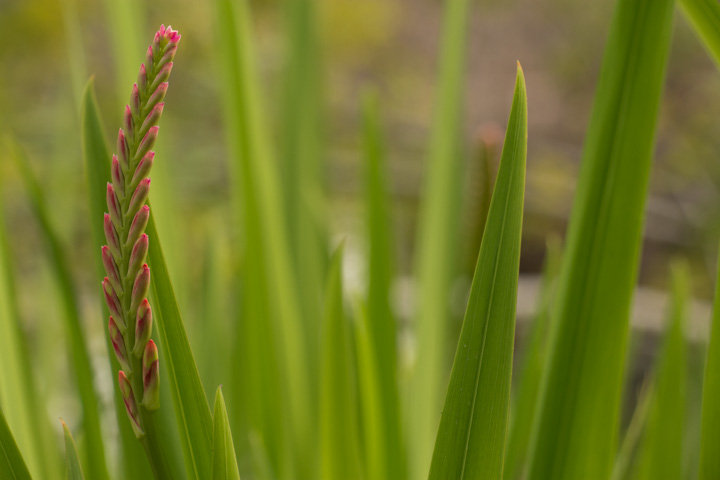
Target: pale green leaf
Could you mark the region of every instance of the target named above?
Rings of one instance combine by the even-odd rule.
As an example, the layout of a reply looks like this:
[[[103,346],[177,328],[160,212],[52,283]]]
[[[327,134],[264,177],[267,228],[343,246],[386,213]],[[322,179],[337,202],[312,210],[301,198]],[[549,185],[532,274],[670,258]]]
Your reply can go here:
[[[636,279],[643,228],[643,221],[658,112],[668,55],[673,15],[673,0],[619,0],[612,21],[584,150],[560,279],[551,337],[551,352],[542,382],[538,420],[535,425],[529,462],[528,480],[605,480],[610,476],[616,449],[618,418],[625,363],[630,303]]]
[[[84,480],[84,476],[82,470],[75,442],[69,429],[65,422],[61,420],[64,433],[64,437],[66,453],[67,476],[68,480]]]
[[[678,3],[690,24],[715,63],[718,68],[720,68],[720,3],[716,0],[678,0]]]
[[[215,396],[214,410],[213,457],[212,480],[238,480],[240,479],[234,447],[224,399],[221,387],[218,387]]]
[[[2,408],[0,408],[0,478],[11,480],[30,480],[31,477],[29,472],[6,421]]]
[[[511,381],[524,194],[527,141],[527,103],[523,73],[518,63],[517,82],[502,156],[461,332],[431,464],[429,479],[483,479],[494,480],[502,478]]]

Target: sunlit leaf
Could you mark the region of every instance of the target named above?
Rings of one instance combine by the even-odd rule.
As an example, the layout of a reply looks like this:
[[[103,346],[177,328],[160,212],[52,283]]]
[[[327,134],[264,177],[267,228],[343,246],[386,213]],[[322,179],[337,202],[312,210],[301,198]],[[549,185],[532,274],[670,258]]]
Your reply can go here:
[[[2,408],[0,408],[0,478],[18,480],[30,480],[31,476],[26,466],[5,419]]]
[[[217,387],[214,406],[214,417],[213,421],[214,425],[213,438],[213,457],[212,480],[240,480],[231,431],[221,387]]]
[[[63,429],[66,453],[67,476],[68,480],[84,480],[84,476],[81,467],[75,442],[69,429],[65,422],[61,420]]]

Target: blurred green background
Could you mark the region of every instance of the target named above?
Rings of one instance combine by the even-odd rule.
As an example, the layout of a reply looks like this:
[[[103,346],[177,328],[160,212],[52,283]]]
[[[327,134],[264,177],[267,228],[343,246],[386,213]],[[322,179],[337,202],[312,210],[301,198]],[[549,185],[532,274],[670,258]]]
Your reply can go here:
[[[222,109],[218,42],[222,42],[211,1],[129,1],[140,13],[131,18],[132,32],[119,29],[118,16],[129,12],[123,2],[78,0],[0,0],[0,199],[15,270],[22,320],[32,356],[41,392],[48,400],[49,417],[61,415],[70,423],[81,414],[75,394],[67,385],[68,368],[58,297],[39,227],[33,218],[20,177],[8,155],[8,139],[14,138],[28,153],[45,190],[53,224],[62,237],[80,295],[96,380],[106,412],[112,411],[112,391],[105,352],[104,325],[99,319],[93,252],[90,247],[86,185],[81,157],[79,106],[82,89],[89,75],[93,75],[109,138],[113,138],[147,41],[160,23],[170,24],[184,35],[169,90],[153,174],[153,210],[197,362],[210,397],[216,385],[224,381],[211,367],[224,350],[207,347],[218,339],[204,328],[208,301],[231,330],[236,304],[232,288],[220,289],[209,298],[203,287],[208,262],[217,262],[227,282],[232,282],[236,266],[228,261],[238,236],[229,220],[232,195]],[[366,291],[361,98],[369,89],[377,92],[387,153],[397,274],[393,282],[393,307],[400,324],[400,358],[407,364],[413,363],[413,258],[438,69],[438,49],[443,3],[437,0],[317,0],[318,59],[320,67],[322,192],[302,192],[328,221],[332,244],[346,237],[345,277],[349,291]],[[528,83],[529,113],[528,167],[518,315],[524,321],[535,311],[538,281],[548,233],[563,235],[573,198],[579,159],[613,2],[554,0],[487,0],[475,3],[471,11],[462,138],[466,168],[460,246],[465,274],[454,281],[452,304],[459,328],[476,253],[477,209],[473,186],[479,179],[478,152],[488,152],[497,163],[512,91],[516,58],[522,63]],[[665,317],[669,261],[676,256],[687,257],[691,266],[694,302],[687,330],[693,343],[705,338],[714,280],[715,252],[720,229],[720,75],[678,14],[658,132],[638,292],[635,298],[632,368],[628,380],[637,386],[647,373]],[[289,48],[285,40],[285,7],[280,0],[252,1],[256,51],[264,105],[275,150],[282,152],[283,139],[280,113]],[[702,356],[696,352],[693,391],[698,396]],[[114,415],[107,414],[103,425],[110,433],[116,429]],[[522,321],[518,326],[519,356],[527,328]],[[448,351],[453,352],[457,336],[450,337]]]

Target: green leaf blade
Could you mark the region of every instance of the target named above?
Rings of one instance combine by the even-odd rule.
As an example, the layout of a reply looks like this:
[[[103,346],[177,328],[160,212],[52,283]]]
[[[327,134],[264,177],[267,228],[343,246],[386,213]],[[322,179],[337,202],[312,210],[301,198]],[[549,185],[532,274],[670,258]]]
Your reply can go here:
[[[84,476],[81,467],[75,442],[69,429],[65,422],[61,420],[62,426],[63,428],[66,453],[67,476],[68,480],[84,480]]]
[[[502,477],[510,390],[523,209],[527,142],[527,103],[523,73],[518,64],[518,74],[503,154],[494,191],[463,325],[454,363],[429,475],[429,479],[497,479]]]
[[[706,49],[718,68],[720,68],[720,3],[714,0],[678,0],[679,6],[703,45]]]
[[[717,454],[720,450],[720,410],[718,406],[720,402],[720,262],[719,260],[718,273],[715,289],[715,296],[710,331],[710,338],[707,352],[704,377],[702,400],[700,457],[699,480],[705,480],[720,478],[720,458]]]
[[[30,474],[15,441],[6,421],[2,408],[0,408],[0,478],[6,478],[16,480],[31,480]]]
[[[617,426],[628,332],[630,303],[637,274],[647,189],[660,99],[666,68],[671,34],[673,5],[672,0],[620,0],[617,4],[607,44],[585,146],[559,286],[548,367],[543,377],[539,416],[533,435],[528,480],[606,479],[610,476],[616,449]]]
[[[214,406],[214,413],[213,452],[213,459],[212,480],[239,480],[240,479],[231,431],[221,387],[217,387]]]

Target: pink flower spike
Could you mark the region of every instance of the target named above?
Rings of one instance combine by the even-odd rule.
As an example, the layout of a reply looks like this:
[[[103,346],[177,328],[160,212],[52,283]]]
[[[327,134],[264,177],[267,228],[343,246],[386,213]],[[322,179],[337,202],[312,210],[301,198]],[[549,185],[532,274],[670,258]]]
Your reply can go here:
[[[114,290],[122,294],[123,290],[120,280],[115,262],[111,255],[110,250],[108,246],[103,246],[101,250],[102,252],[102,259],[105,270],[108,278]]]
[[[107,183],[107,187],[106,200],[110,216],[114,226],[117,231],[122,227],[122,222],[120,205],[117,198],[113,187],[111,183]]]
[[[166,48],[161,59],[157,63],[156,68],[160,68],[173,60],[177,51],[178,46],[177,43],[170,43]]]
[[[113,290],[108,278],[106,276],[102,282],[106,303],[111,314],[115,319],[120,328],[124,330],[127,327],[121,311],[121,304],[117,296]]]
[[[117,144],[118,155],[120,162],[124,169],[128,169],[129,152],[129,148],[126,140],[124,131],[121,129],[119,129]]]
[[[136,437],[141,439],[144,435],[144,432],[140,423],[138,408],[135,399],[130,381],[121,369],[118,373],[118,381],[128,416],[130,418],[132,427]]]
[[[158,135],[159,130],[159,126],[152,126],[148,131],[143,137],[138,147],[137,152],[133,160],[137,162],[150,151],[153,147]]]
[[[159,357],[157,348],[153,340],[149,340],[145,348],[143,355],[143,386],[144,390],[142,403],[145,408],[149,410],[157,410],[159,407]]]
[[[104,231],[107,243],[114,258],[117,263],[122,257],[120,249],[119,241],[111,219],[109,214],[106,213],[104,216]]]
[[[141,180],[132,197],[128,209],[127,214],[131,215],[136,213],[146,201],[148,196],[151,180],[150,178],[146,178]]]
[[[127,276],[131,277],[135,276],[140,266],[146,259],[149,243],[147,234],[143,233],[134,245],[130,258],[128,267]]]
[[[133,349],[133,353],[136,357],[140,358],[143,353],[144,348],[150,338],[152,331],[152,311],[148,301],[144,299],[138,308],[136,317],[135,342]]]
[[[135,279],[131,297],[131,301],[130,312],[135,312],[143,299],[147,296],[147,294],[150,282],[150,270],[147,264],[143,264]]]
[[[148,176],[154,161],[155,151],[150,151],[141,159],[137,166],[131,182],[131,186],[135,186],[144,178]]]
[[[125,346],[125,342],[122,334],[120,330],[112,316],[109,316],[108,331],[116,357],[122,368],[129,371],[131,369]]]
[[[141,234],[145,229],[147,225],[149,218],[149,205],[143,205],[143,207],[138,211],[133,220],[131,224],[127,240],[126,247],[135,243]]]

